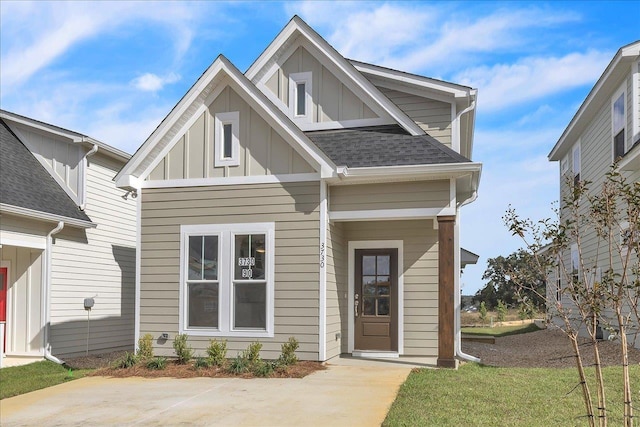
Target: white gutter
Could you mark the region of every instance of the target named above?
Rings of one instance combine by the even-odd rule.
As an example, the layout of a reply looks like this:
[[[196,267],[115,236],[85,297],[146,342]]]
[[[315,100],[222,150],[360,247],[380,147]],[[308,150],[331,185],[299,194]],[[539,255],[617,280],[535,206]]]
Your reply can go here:
[[[87,159],[98,151],[98,145],[94,143],[91,149],[85,155],[82,160],[83,164],[83,171],[82,194],[82,200],[78,207],[82,211],[84,211],[86,206],[86,177]],[[84,143],[84,136],[83,141]]]
[[[44,330],[45,358],[59,364],[65,363],[51,354],[51,347],[49,342],[50,328],[50,320],[51,312],[50,308],[51,296],[52,256],[52,246],[53,236],[61,231],[64,227],[64,222],[60,221],[55,228],[48,233],[46,238],[45,263],[46,268],[43,294],[44,292],[44,315],[45,325]]]

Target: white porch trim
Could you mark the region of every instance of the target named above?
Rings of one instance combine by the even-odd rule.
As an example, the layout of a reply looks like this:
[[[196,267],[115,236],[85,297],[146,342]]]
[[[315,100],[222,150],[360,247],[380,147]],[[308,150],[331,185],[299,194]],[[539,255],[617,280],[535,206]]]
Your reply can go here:
[[[444,207],[442,208],[419,208],[397,209],[358,210],[350,211],[329,211],[329,219],[332,221],[350,221],[373,220],[395,220],[418,219],[423,219],[434,218],[443,215],[455,215],[455,208]]]

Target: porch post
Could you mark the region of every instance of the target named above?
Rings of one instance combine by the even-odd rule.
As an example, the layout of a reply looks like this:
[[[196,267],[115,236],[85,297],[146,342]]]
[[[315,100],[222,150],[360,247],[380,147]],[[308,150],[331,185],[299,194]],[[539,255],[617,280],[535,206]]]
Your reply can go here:
[[[438,278],[439,282],[438,291],[438,351],[437,366],[448,368],[455,368],[456,366],[454,343],[454,291],[455,287],[454,248],[454,236],[455,216],[438,216],[439,253],[438,254]]]

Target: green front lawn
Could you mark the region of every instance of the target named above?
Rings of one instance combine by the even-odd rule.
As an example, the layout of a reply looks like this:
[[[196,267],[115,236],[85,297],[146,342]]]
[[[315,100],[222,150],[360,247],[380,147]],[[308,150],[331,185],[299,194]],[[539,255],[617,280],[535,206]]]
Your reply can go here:
[[[471,363],[461,366],[459,370],[423,369],[412,372],[401,388],[383,426],[522,426],[534,427],[586,425],[581,390],[578,386],[578,378],[576,369],[507,368],[494,368]],[[609,425],[622,425],[622,370],[618,367],[604,368],[609,412]],[[633,366],[630,371],[632,385],[640,383],[640,366]],[[588,373],[593,377],[592,368]],[[592,395],[597,393],[592,387]],[[634,398],[638,400],[637,392]]]
[[[0,369],[0,399],[6,398],[26,393],[51,386],[82,377],[92,370],[71,370],[55,363],[48,361],[31,363],[27,365],[12,367],[8,367]]]
[[[465,335],[486,336],[502,337],[505,336],[533,332],[540,330],[533,322],[525,324],[510,326],[482,327],[465,327],[461,328],[461,332]]]

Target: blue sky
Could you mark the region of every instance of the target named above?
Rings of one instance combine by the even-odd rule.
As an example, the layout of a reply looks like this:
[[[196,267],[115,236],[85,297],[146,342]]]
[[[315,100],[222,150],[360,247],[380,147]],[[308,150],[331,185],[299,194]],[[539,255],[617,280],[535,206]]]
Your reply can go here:
[[[640,38],[640,1],[584,2],[290,2],[61,2],[16,2],[3,0],[0,4],[0,108],[81,132],[129,152],[133,153],[220,52],[244,72],[294,14],[299,15],[346,57],[476,87],[479,94],[473,159],[484,163],[479,199],[462,210],[462,246],[480,255],[479,265],[467,267],[463,277],[463,293],[472,294],[483,285],[481,278],[487,258],[509,254],[521,245],[504,228],[500,219],[510,203],[522,214],[536,219],[551,216],[551,203],[558,198],[558,169],[546,157],[561,133],[618,48]]]

